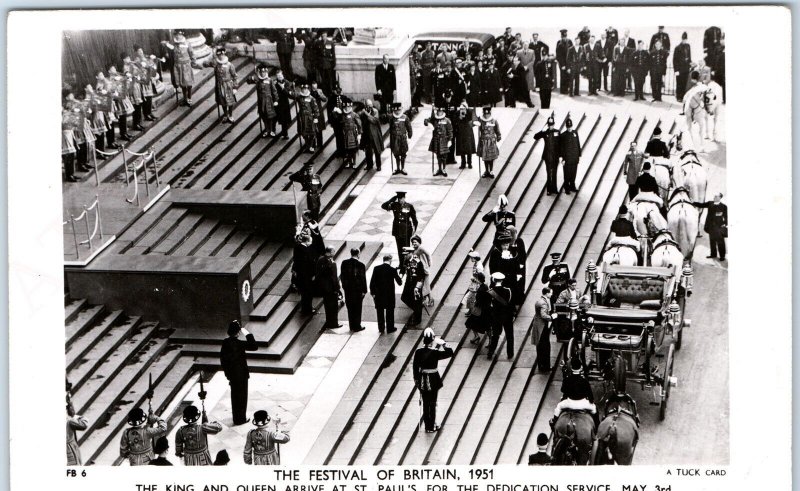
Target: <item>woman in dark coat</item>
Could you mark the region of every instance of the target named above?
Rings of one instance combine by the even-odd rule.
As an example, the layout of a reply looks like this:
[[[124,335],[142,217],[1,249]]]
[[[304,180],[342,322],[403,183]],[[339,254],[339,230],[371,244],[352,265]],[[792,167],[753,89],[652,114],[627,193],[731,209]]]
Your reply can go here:
[[[478,61],[477,67],[475,64],[471,65],[469,71],[466,76],[467,84],[467,92],[466,100],[469,107],[479,107],[482,103],[481,96],[482,98],[482,88],[481,84],[482,80],[482,62]]]
[[[466,103],[462,103],[453,120],[455,140],[455,152],[461,159],[460,169],[464,169],[465,167],[472,168],[472,154],[476,153],[476,146],[473,126],[474,118],[474,110],[466,105]]]
[[[471,344],[478,346],[482,343],[482,335],[486,333],[490,328],[491,324],[491,298],[488,287],[485,283],[485,275],[481,271],[473,275],[472,281],[478,283],[475,299],[474,303],[470,309],[465,325],[469,329],[473,332],[473,338],[470,340]]]

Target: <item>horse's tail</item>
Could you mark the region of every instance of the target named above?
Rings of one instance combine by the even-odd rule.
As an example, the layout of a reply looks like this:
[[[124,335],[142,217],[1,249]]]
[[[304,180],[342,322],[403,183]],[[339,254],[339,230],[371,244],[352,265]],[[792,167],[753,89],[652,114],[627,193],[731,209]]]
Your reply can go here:
[[[616,464],[616,460],[614,456],[614,451],[616,450],[617,442],[617,431],[616,420],[617,416],[614,416],[614,423],[610,427],[607,435],[605,438],[605,451],[608,462]]]

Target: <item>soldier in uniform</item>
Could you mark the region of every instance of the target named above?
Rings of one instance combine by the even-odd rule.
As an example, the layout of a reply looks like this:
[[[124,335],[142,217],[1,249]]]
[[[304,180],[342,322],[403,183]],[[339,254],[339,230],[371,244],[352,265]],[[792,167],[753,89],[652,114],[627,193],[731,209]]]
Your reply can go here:
[[[412,204],[406,202],[406,191],[397,191],[396,195],[381,205],[382,210],[393,212],[392,234],[395,238],[400,264],[401,271],[404,265],[404,259],[403,248],[410,246],[411,237],[415,234],[418,224],[415,208]]]
[[[223,47],[218,47],[215,52],[215,58],[203,63],[204,67],[213,67],[215,78],[215,101],[222,109],[222,122],[234,123],[233,114],[233,109],[237,100],[236,96],[238,79],[234,65],[229,60]]]
[[[455,151],[460,158],[460,169],[464,169],[467,167],[472,168],[472,155],[476,153],[476,147],[473,124],[474,120],[474,110],[468,107],[466,103],[462,103],[455,115],[454,121]]]
[[[318,49],[320,65],[320,81],[323,92],[330,97],[336,80],[336,54],[335,52],[336,42],[328,38],[326,32],[322,31],[321,36],[318,42]]]
[[[246,80],[247,84],[256,84],[257,102],[258,113],[264,124],[264,130],[261,136],[264,138],[268,136],[275,136],[276,121],[277,115],[276,108],[278,105],[278,91],[273,81],[268,74],[268,66],[264,63],[260,63],[257,68],[255,75],[249,76]]]
[[[67,466],[79,466],[83,465],[77,439],[76,431],[85,431],[88,427],[88,421],[85,417],[76,414],[72,402],[68,400],[66,408],[67,412],[66,427],[66,435],[67,433],[66,444]]]
[[[637,150],[637,143],[635,140],[630,143],[630,149],[625,158],[622,171],[626,176],[626,182],[629,187],[629,199],[633,199],[639,191],[636,185],[637,179],[641,171],[644,160],[644,154],[638,151]]]
[[[491,324],[490,339],[487,354],[487,358],[491,359],[493,356],[498,344],[500,333],[505,330],[506,336],[506,346],[508,358],[512,358],[514,349],[513,342],[513,329],[514,309],[511,289],[505,286],[506,279],[506,275],[501,272],[492,272],[491,277],[491,286],[488,293],[491,298]]]
[[[678,102],[682,102],[685,94],[688,79],[691,69],[692,62],[691,57],[691,48],[687,40],[688,36],[687,32],[683,32],[680,43],[675,47],[673,55],[673,64],[676,80],[676,97]]]
[[[669,52],[671,45],[670,38],[668,33],[664,32],[664,26],[658,26],[658,30],[651,38],[649,47],[650,51],[656,49],[656,43],[659,42],[661,43],[661,47],[667,52]]]
[[[321,202],[320,197],[322,185],[320,175],[314,172],[314,161],[307,161],[301,170],[296,171],[289,176],[289,181],[301,184],[302,191],[306,193],[307,210],[310,212],[310,215],[313,220],[320,220],[319,214],[321,207]]]
[[[190,405],[184,408],[183,415],[183,419],[186,424],[178,429],[175,438],[175,452],[176,456],[183,459],[184,465],[189,466],[205,466],[212,465],[212,462],[208,446],[208,434],[214,435],[222,431],[222,425],[218,422],[209,422],[205,413],[202,414],[202,421],[199,425],[197,422],[201,417],[201,413],[195,405]]]
[[[667,50],[662,48],[661,41],[656,40],[654,49],[650,53],[650,83],[654,101],[661,101],[661,94],[664,82],[663,80],[666,73],[667,61],[669,55]]]
[[[134,408],[129,412],[127,420],[129,427],[124,430],[120,442],[120,456],[129,460],[130,466],[147,465],[154,457],[153,444],[153,439],[163,435],[167,432],[167,425],[164,420],[155,416],[151,409],[147,415],[141,408]]]
[[[415,384],[419,391],[422,402],[423,419],[426,433],[433,433],[439,430],[440,426],[436,423],[436,411],[438,392],[443,385],[438,370],[438,361],[451,358],[455,353],[442,338],[436,338],[432,328],[426,328],[423,334],[423,347],[416,350],[413,361],[413,372]]]
[[[360,117],[353,112],[353,103],[347,98],[345,100],[343,109],[334,108],[334,115],[333,120],[340,128],[342,136],[342,143],[343,149],[342,156],[345,168],[355,168],[355,160],[359,145],[359,137],[362,132]]]
[[[427,126],[429,123],[433,125],[433,129],[431,141],[428,150],[435,154],[438,166],[438,170],[434,174],[434,176],[447,176],[445,169],[449,152],[452,146],[453,132],[453,128],[451,122],[446,116],[444,107],[437,107],[435,111],[435,115],[433,119],[426,119],[423,123]]]
[[[365,265],[359,260],[360,250],[352,247],[350,251],[351,257],[342,262],[340,275],[342,288],[348,313],[349,329],[353,332],[358,332],[365,329],[361,324],[363,300],[367,292],[366,271]]]
[[[425,292],[426,278],[427,276],[424,265],[419,256],[415,255],[412,247],[403,247],[404,259],[402,263],[405,277],[405,283],[401,295],[401,300],[412,310],[412,314],[408,322],[408,326],[416,326],[420,324],[422,319],[423,301],[426,295],[429,295],[429,291]]]
[[[537,81],[539,88],[541,105],[542,109],[549,109],[550,106],[552,90],[556,84],[556,70],[555,55],[550,52],[543,60],[540,65]]]
[[[381,170],[381,155],[384,148],[383,143],[383,138],[379,113],[374,107],[372,100],[368,99],[365,102],[365,108],[360,112],[361,125],[363,132],[361,136],[361,147],[365,150],[366,160],[366,169],[371,170],[374,164],[379,173]]]
[[[573,49],[573,43],[567,36],[567,29],[560,29],[561,37],[559,41],[557,42],[555,51],[556,55],[556,59],[559,66],[560,74],[560,94],[568,94],[570,90],[570,82],[571,78],[568,72],[567,57],[568,53]]]
[[[292,55],[295,45],[295,39],[293,29],[289,28],[283,30],[278,30],[276,42],[276,51],[278,56],[281,69],[290,80],[294,80],[294,76],[292,64]]]
[[[643,89],[644,84],[650,65],[650,54],[645,50],[643,41],[639,40],[637,45],[637,49],[633,54],[631,60],[631,70],[634,79],[635,95],[634,101],[644,100]]]
[[[497,206],[491,211],[487,213],[482,217],[482,221],[488,223],[494,223],[495,227],[495,231],[493,244],[498,247],[499,243],[499,239],[509,226],[516,226],[516,219],[515,212],[508,210],[508,198],[503,194],[498,197]]]
[[[246,351],[258,351],[258,345],[253,335],[239,324],[239,320],[233,320],[229,325],[227,331],[228,336],[222,343],[220,354],[220,364],[230,386],[231,408],[234,425],[241,425],[247,422],[246,414],[248,394],[249,370]],[[245,341],[238,339],[241,333],[245,333]]]
[[[408,175],[404,169],[406,157],[409,148],[408,139],[412,137],[412,126],[408,116],[403,113],[401,103],[392,103],[392,114],[390,118],[390,146],[392,154],[395,158],[396,166],[392,174],[399,174]]]
[[[254,413],[253,418],[253,424],[257,427],[248,432],[244,449],[243,456],[245,464],[250,465],[280,465],[280,455],[277,445],[290,442],[290,434],[277,430],[277,423],[274,431],[269,430],[267,426],[271,419],[267,411],[259,410]],[[277,420],[278,424],[281,420]]]
[[[547,284],[552,292],[551,297],[551,307],[555,304],[561,292],[567,288],[567,284],[571,276],[568,265],[560,261],[561,257],[560,253],[555,252],[550,254],[552,260],[551,264],[544,267],[541,280],[543,284]]]
[[[547,448],[549,440],[548,436],[544,433],[540,433],[537,437],[537,441],[538,453],[529,455],[529,465],[550,466],[552,463],[553,459],[547,452]]]
[[[291,100],[294,96],[294,90],[292,84],[285,79],[282,70],[276,71],[276,79],[274,83],[277,93],[277,102],[276,109],[277,121],[281,126],[281,131],[280,136],[284,139],[288,139],[288,129],[291,124]]]
[[[586,65],[585,55],[585,51],[578,38],[576,38],[573,47],[568,50],[566,62],[567,66],[567,76],[569,79],[569,93],[571,97],[580,96],[580,85],[581,73]]]
[[[554,126],[555,123],[552,114],[547,121],[547,128],[534,134],[534,140],[544,139],[545,147],[543,153],[543,159],[545,160],[547,177],[546,191],[548,196],[554,194],[558,194],[557,179],[558,162],[560,158],[559,149],[559,132]]]
[[[572,120],[568,116],[565,122],[566,127],[566,131],[559,135],[559,155],[563,158],[564,166],[564,191],[568,195],[572,192],[577,192],[578,190],[575,184],[577,169],[581,155],[581,144],[577,131],[572,129]]]
[[[301,138],[302,146],[303,150],[312,154],[316,149],[316,136],[319,119],[320,110],[315,98],[311,94],[307,81],[301,80],[296,85],[298,91],[294,94],[294,98],[297,105],[297,116],[298,134]]]
[[[183,100],[180,105],[191,106],[192,90],[194,83],[194,73],[192,67],[195,63],[195,58],[192,47],[187,41],[183,31],[179,30],[174,33],[173,40],[174,45],[166,41],[162,41],[161,45],[171,52],[171,77],[172,83],[176,90],[180,90],[183,94]]]

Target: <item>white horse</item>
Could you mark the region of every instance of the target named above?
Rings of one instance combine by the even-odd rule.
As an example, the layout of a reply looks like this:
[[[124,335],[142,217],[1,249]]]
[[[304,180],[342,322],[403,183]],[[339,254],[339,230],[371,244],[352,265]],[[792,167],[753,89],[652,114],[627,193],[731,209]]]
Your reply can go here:
[[[648,192],[641,192],[629,202],[628,208],[632,215],[635,229],[638,236],[649,236],[651,231],[648,227],[648,223],[656,230],[667,229],[667,224],[660,211],[663,202],[657,194]]]
[[[674,190],[669,202],[667,218],[669,231],[686,259],[691,259],[693,254],[699,229],[699,212],[693,204],[689,193],[686,189],[679,187]]]
[[[684,104],[683,109],[685,116],[686,129],[693,142],[693,146],[700,152],[705,152],[704,138],[707,134],[706,121],[707,113],[707,105],[710,99],[714,97],[713,91],[706,85],[702,83],[697,83],[684,97]],[[696,139],[693,127],[694,123],[699,124],[699,134]]]
[[[705,138],[708,139],[711,132],[713,142],[719,142],[718,125],[719,115],[723,97],[721,86],[715,82],[709,84],[709,89],[705,98],[706,122],[706,131]],[[710,127],[713,127],[713,131],[711,131]]]
[[[671,160],[660,157],[652,158],[652,173],[658,185],[659,191],[658,195],[664,203],[668,201],[672,179],[671,175],[672,169],[672,164]]]
[[[657,232],[652,242],[652,251],[650,255],[650,265],[658,267],[672,267],[674,266],[680,270],[684,262],[684,256],[681,251],[680,246],[674,239],[672,233],[668,230],[662,230]]]
[[[640,245],[638,241],[629,237],[613,237],[610,241],[602,256],[602,262],[609,264],[618,264],[624,266],[635,266],[639,265],[639,261]]]
[[[708,179],[707,173],[705,168],[694,151],[688,150],[682,154],[677,164],[672,165],[672,177],[673,189],[683,188],[688,191],[690,199],[695,202],[705,202]]]

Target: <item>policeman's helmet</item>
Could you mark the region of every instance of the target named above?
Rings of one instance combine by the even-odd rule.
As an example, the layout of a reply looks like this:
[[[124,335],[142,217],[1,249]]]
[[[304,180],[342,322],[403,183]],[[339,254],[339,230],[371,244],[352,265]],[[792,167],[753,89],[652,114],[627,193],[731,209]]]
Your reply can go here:
[[[254,413],[253,420],[253,424],[257,426],[265,425],[271,421],[271,419],[267,411],[263,410],[259,410]]]
[[[196,422],[200,416],[200,412],[197,407],[193,405],[190,405],[184,408],[183,415],[183,421],[189,424]]]

